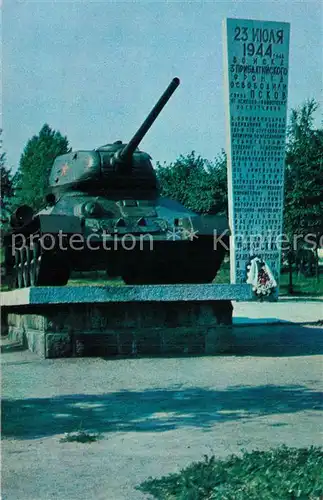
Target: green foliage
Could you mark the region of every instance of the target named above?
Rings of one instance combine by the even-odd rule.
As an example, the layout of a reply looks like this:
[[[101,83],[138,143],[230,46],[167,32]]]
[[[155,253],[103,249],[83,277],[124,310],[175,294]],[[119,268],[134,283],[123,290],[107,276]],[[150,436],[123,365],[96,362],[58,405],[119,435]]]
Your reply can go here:
[[[1,137],[2,131],[0,128],[0,182],[1,192],[0,215],[0,225],[1,231],[6,231],[9,223],[10,215],[10,206],[12,198],[14,194],[14,190],[13,177],[10,169],[6,165],[6,156],[4,152],[2,152],[2,141]]]
[[[13,196],[13,177],[10,169],[6,165],[6,156],[4,152],[2,152],[2,141],[1,137],[2,131],[0,128],[0,166],[1,198],[4,203]]]
[[[285,230],[289,233],[295,234],[296,233],[312,232],[315,228],[323,228],[323,129],[313,129],[314,114],[318,107],[317,103],[313,100],[309,100],[302,106],[298,109],[292,110],[288,132],[288,140],[286,154],[285,195]]]
[[[231,456],[226,460],[205,457],[205,461],[194,463],[177,474],[173,474],[157,479],[148,479],[137,488],[146,493],[149,493],[159,500],[288,500],[319,500],[323,493],[323,453],[321,447],[313,447],[305,449],[288,448],[284,446],[279,448],[266,451],[254,451],[250,453],[244,453],[242,457]]]
[[[1,197],[4,201],[12,197],[14,192],[13,187],[13,180],[12,175],[10,169],[7,168],[5,164],[5,153],[0,154],[0,171],[1,179],[0,177],[1,189]]]
[[[212,162],[196,155],[194,151],[185,156],[181,155],[175,162],[168,165],[157,165],[157,174],[161,189],[162,196],[169,197],[182,203],[186,208],[199,213],[222,213],[227,211],[227,184],[226,157],[224,152]]]
[[[305,276],[293,270],[292,276],[293,290],[293,295],[297,296],[310,297],[323,297],[323,270],[320,266],[319,270],[320,276],[320,280],[315,276]],[[280,287],[279,292],[280,296],[285,296],[289,295],[289,273],[282,273],[280,276]]]
[[[19,169],[15,180],[17,191],[17,199],[16,204],[25,204],[29,205],[35,209],[39,209],[43,205],[44,196],[47,190],[49,175],[53,162],[56,157],[69,151],[69,147],[67,138],[62,136],[58,131],[52,130],[46,123],[42,128],[38,136],[34,136],[28,141],[20,160]]]

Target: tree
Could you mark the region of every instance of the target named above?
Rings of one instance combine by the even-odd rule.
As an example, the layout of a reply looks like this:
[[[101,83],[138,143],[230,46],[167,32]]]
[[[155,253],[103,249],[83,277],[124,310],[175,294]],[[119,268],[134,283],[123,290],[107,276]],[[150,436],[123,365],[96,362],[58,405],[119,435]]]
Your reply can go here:
[[[226,157],[224,151],[212,162],[202,158],[193,151],[185,156],[181,155],[175,162],[168,165],[157,165],[157,174],[159,181],[162,195],[176,200],[182,203],[186,208],[199,213],[208,213],[213,214],[227,212],[227,184]]]
[[[313,129],[314,113],[318,107],[317,103],[313,99],[305,103],[301,108],[292,110],[288,135],[286,154],[285,204],[285,227],[287,231],[295,233],[302,232],[302,228],[309,225],[306,221],[322,219],[323,213],[323,129]]]
[[[13,177],[10,169],[6,165],[6,156],[4,152],[2,152],[2,140],[1,138],[2,130],[0,130],[0,176],[1,187],[0,210],[0,225],[1,229],[4,229],[9,220],[9,213],[10,203],[14,193],[13,181]]]
[[[13,196],[13,177],[10,169],[6,167],[6,154],[2,150],[2,140],[1,138],[2,130],[0,130],[0,171],[1,179],[0,177],[1,187],[1,198],[2,202],[4,202]]]
[[[316,234],[317,240],[323,231],[323,130],[313,128],[314,114],[318,107],[317,102],[313,99],[307,101],[298,109],[292,110],[287,136],[285,184],[285,213],[284,217],[285,231],[292,238],[297,234],[309,235],[311,233]],[[305,252],[299,247],[300,252]]]
[[[50,171],[54,160],[59,155],[64,154],[70,151],[67,138],[62,136],[60,132],[51,129],[46,123],[40,131],[39,135],[31,138],[28,142],[21,157],[16,179],[17,197],[19,204],[27,204],[36,210],[40,208],[44,201],[44,196],[47,190]]]

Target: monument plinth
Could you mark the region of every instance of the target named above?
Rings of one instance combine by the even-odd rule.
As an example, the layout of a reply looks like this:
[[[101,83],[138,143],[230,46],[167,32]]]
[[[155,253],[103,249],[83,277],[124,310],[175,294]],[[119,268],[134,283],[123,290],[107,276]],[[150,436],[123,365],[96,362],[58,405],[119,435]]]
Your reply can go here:
[[[290,24],[286,23],[235,19],[226,19],[224,23],[224,65],[226,102],[229,214],[231,234],[230,249],[232,283],[245,283],[247,278],[247,266],[252,257],[258,257],[268,264],[276,280],[279,281],[283,214],[285,143],[288,84],[289,38]]]
[[[233,346],[232,327],[232,309],[231,300],[248,300],[252,298],[251,287],[247,285],[232,286],[228,284],[218,285],[199,285],[95,286],[35,287],[0,293],[2,311],[2,334],[8,334],[10,339],[15,340],[39,355],[48,358],[93,355],[115,356],[193,354],[214,354],[226,352]]]

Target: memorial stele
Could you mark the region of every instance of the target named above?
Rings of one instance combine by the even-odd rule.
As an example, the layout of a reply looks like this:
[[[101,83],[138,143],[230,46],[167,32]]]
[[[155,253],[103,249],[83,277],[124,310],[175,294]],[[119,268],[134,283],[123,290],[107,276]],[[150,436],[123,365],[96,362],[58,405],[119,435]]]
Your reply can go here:
[[[229,218],[231,232],[230,249],[231,283],[246,283],[247,267],[251,257],[257,256],[269,265],[277,282],[280,274],[281,247],[283,214],[285,145],[287,110],[289,46],[290,23],[236,19],[227,19],[223,22],[224,40],[224,62],[227,138]]]

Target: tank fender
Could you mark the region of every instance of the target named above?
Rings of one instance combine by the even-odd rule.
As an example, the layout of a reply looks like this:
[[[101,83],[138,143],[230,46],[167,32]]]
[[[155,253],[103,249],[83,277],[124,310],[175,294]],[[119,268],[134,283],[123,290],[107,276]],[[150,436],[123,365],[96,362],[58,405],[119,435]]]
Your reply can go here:
[[[189,232],[198,236],[221,235],[230,236],[229,224],[226,216],[212,215],[196,215],[198,216],[187,217],[180,219],[180,226],[185,230]]]

